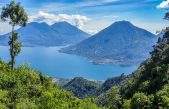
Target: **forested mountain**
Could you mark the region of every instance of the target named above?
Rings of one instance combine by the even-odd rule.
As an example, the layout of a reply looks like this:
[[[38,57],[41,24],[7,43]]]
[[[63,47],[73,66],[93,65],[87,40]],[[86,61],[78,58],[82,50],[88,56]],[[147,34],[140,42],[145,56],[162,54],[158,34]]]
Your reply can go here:
[[[15,31],[20,34],[21,37],[19,39],[24,45],[25,46],[54,46],[63,45],[74,44],[79,42],[89,37],[89,34],[86,33],[80,30],[74,26],[66,22],[62,22],[56,23],[52,25],[51,26],[43,22],[44,23],[31,22],[25,27],[19,29]],[[0,36],[0,44],[7,45],[8,41],[8,37],[9,37],[11,33],[10,33]]]
[[[69,82],[65,85],[64,84],[63,88],[66,89],[71,92],[77,97],[80,98],[84,98],[93,97],[100,86],[100,84],[95,83],[97,82],[87,80],[83,78],[77,77],[75,78]]]
[[[123,74],[121,76],[115,77],[110,78],[106,80],[96,92],[97,97],[98,96],[103,93],[104,93],[110,89],[111,89],[112,86],[120,86],[122,83],[128,76],[127,76]]]
[[[112,86],[119,86],[124,83],[122,82],[127,79],[130,76],[127,76],[123,74],[121,76],[115,77],[110,78],[103,82],[93,81],[88,80],[81,77],[76,77],[68,82],[68,83],[61,87],[65,89],[66,89],[71,92],[77,97],[79,98],[83,98],[96,97],[103,93],[104,93],[110,89],[111,89]],[[55,83],[57,83],[56,81]]]
[[[60,52],[63,52],[73,54],[78,54],[76,55],[84,56],[90,59],[95,63],[116,63],[124,65],[130,65],[139,64],[147,58],[148,58],[149,54],[149,53],[152,49],[152,47],[155,43],[157,41],[157,37],[153,34],[143,29],[137,27],[127,21],[118,21],[120,22],[116,22],[110,26],[93,36],[87,39],[76,45],[65,48]]]

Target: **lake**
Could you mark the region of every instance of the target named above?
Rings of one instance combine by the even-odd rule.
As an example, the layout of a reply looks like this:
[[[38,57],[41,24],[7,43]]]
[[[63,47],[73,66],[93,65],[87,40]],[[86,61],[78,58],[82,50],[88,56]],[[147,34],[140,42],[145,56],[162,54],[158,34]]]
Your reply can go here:
[[[121,75],[122,73],[129,74],[136,70],[139,67],[137,66],[126,66],[126,67],[118,65],[112,64],[99,65],[95,65],[89,62],[86,58],[74,55],[59,53],[58,50],[63,47],[24,47],[23,46],[22,51],[16,59],[16,66],[26,63],[28,63],[30,67],[31,67],[37,70],[42,71],[45,75],[53,77],[62,78],[85,77],[84,78],[95,80],[104,80],[108,78]],[[9,47],[4,46],[0,46],[0,56],[2,59],[3,60],[7,62],[10,60],[9,51]]]

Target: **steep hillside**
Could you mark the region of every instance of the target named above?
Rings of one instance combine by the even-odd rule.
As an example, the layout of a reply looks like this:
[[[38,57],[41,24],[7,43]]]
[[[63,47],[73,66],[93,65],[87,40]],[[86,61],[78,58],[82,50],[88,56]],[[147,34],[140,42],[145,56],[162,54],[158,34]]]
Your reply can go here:
[[[45,23],[41,23],[33,22],[31,23],[30,23],[25,27],[23,27],[15,31],[19,33],[20,37],[21,36],[19,40],[25,45],[23,46],[54,46],[63,45],[74,44],[79,42],[90,36],[86,33],[73,26],[68,23],[64,22],[57,23],[52,25],[51,26]],[[0,44],[7,45],[8,39],[11,33],[9,33],[0,37]]]
[[[96,94],[97,96],[103,93],[104,93],[110,89],[112,88],[110,87],[116,86],[120,86],[122,83],[128,76],[125,76],[124,74],[120,75],[122,76],[114,77],[107,79],[97,91]]]
[[[126,78],[120,86],[119,88],[115,87],[113,87],[104,93],[102,93],[98,98],[97,96],[97,101],[98,105],[107,107],[111,109],[139,109],[168,109],[169,107],[169,28],[167,28],[163,37],[164,38],[159,38],[158,42],[154,47],[154,49],[151,53],[151,57],[141,64],[140,68],[135,72],[128,78]]]
[[[147,58],[148,58],[149,54],[149,53],[152,49],[152,47],[155,43],[157,39],[157,37],[153,34],[143,29],[137,27],[127,21],[118,21],[120,22],[116,22],[110,26],[103,30],[97,34],[89,38],[74,46],[68,47],[60,51],[62,52],[84,56],[92,60],[93,62],[98,63],[116,63],[124,65],[138,64]]]
[[[147,59],[147,60],[133,75],[134,78],[131,80],[133,81],[131,85],[126,89],[128,89],[126,93],[127,98],[128,97],[131,97],[133,93],[134,93],[137,91],[145,92],[149,94],[151,94],[162,88],[165,84],[169,84],[169,48],[169,30],[167,27],[166,32],[163,37],[164,38],[159,38],[157,45],[154,46],[154,50],[155,51],[151,52],[151,58]]]
[[[74,94],[74,96],[78,97],[79,98],[83,98],[81,99],[91,97],[96,97],[106,92],[114,86],[120,87],[127,78],[129,78],[129,76],[125,76],[123,73],[121,76],[115,77],[110,78],[103,82],[91,81],[88,80],[80,77],[77,77],[73,79],[69,82],[63,86],[62,86],[63,88],[68,90]],[[59,82],[54,82],[57,83],[61,83]],[[63,84],[65,81],[67,80],[63,81]]]
[[[58,87],[52,83],[52,79],[48,77],[46,77],[39,72],[36,72],[30,68],[24,65],[17,68],[12,71],[10,69],[8,65],[1,61],[0,62],[0,109],[100,109],[94,104],[92,99],[80,100],[72,95],[68,92]]]

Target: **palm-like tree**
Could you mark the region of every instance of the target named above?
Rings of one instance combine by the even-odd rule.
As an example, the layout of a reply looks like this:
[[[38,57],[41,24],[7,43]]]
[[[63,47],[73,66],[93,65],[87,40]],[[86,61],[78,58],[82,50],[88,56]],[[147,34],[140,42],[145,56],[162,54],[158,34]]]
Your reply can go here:
[[[1,16],[0,16],[3,21],[5,22],[5,21],[9,22],[9,23],[12,27],[12,35],[9,40],[10,52],[11,59],[10,64],[12,69],[14,68],[15,60],[15,58],[19,53],[21,49],[21,44],[22,43],[18,42],[17,43],[18,35],[14,30],[15,30],[15,26],[19,26],[23,27],[26,26],[28,19],[27,15],[24,9],[20,4],[21,3],[15,3],[17,2],[13,1],[11,3],[6,5],[6,6],[2,8]]]

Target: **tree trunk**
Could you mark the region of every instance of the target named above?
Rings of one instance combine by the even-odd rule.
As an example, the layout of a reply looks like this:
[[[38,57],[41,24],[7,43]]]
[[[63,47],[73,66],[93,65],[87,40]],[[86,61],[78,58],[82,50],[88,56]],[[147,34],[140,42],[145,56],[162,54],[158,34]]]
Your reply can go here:
[[[10,48],[11,62],[11,68],[13,71],[14,67],[14,55],[13,51],[14,45],[14,28],[15,24],[13,24],[12,26],[12,30],[11,43]]]

